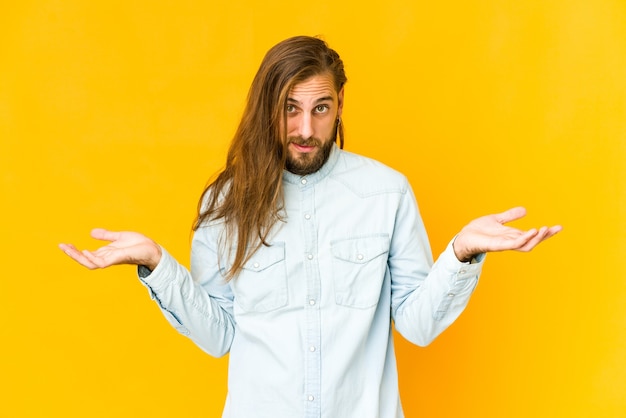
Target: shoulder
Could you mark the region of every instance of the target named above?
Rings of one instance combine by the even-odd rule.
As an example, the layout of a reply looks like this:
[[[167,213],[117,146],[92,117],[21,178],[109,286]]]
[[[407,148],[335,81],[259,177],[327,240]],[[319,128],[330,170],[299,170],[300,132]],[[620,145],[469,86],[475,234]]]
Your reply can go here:
[[[404,175],[396,170],[374,159],[357,154],[342,150],[339,150],[339,157],[335,166],[330,176],[332,180],[342,183],[359,195],[367,195],[383,193],[405,193],[409,187],[408,181]]]

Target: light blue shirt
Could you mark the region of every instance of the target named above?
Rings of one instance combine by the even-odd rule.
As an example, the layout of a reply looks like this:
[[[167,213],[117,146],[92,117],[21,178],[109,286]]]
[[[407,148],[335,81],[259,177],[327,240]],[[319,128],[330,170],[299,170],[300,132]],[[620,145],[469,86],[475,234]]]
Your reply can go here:
[[[466,306],[480,274],[483,256],[474,265],[457,261],[450,244],[434,265],[425,229],[411,189],[405,177],[376,161],[340,150],[335,146],[326,164],[317,172],[303,177],[284,172],[285,219],[273,228],[269,246],[262,246],[246,264],[241,274],[227,284],[222,276],[229,263],[219,256],[223,229],[219,222],[197,229],[193,239],[190,273],[165,251],[160,263],[150,275],[142,279],[170,322],[209,354],[218,357],[230,352],[228,394],[223,414],[224,418],[402,418],[391,322],[403,336],[415,344],[426,345],[451,324]]]

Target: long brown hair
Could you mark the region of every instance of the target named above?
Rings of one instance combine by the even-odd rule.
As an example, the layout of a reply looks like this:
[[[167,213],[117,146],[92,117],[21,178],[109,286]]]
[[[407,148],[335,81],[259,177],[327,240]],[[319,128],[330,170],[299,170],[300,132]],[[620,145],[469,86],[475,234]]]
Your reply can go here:
[[[251,85],[243,115],[229,149],[225,167],[214,180],[207,185],[198,204],[198,215],[193,226],[194,231],[201,227],[204,222],[221,221],[225,226],[225,239],[220,243],[222,254],[226,253],[231,258],[230,250],[233,243],[237,243],[232,263],[226,274],[226,279],[230,280],[237,275],[243,266],[261,245],[268,245],[267,238],[273,226],[282,219],[283,199],[282,178],[286,157],[286,123],[285,112],[287,96],[293,86],[319,74],[332,74],[337,93],[347,81],[342,60],[324,41],[316,37],[298,36],[282,41],[267,52]],[[340,147],[343,147],[343,124],[338,122],[334,140],[340,139]]]

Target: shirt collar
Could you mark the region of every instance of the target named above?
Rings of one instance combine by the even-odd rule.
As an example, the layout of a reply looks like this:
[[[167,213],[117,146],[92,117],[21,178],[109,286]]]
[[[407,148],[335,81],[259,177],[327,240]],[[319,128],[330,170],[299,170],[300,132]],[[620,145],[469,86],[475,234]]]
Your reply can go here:
[[[283,177],[284,181],[294,184],[315,184],[324,179],[332,170],[338,161],[340,150],[334,142],[328,159],[322,167],[316,172],[303,176],[292,173],[286,170],[283,170]]]

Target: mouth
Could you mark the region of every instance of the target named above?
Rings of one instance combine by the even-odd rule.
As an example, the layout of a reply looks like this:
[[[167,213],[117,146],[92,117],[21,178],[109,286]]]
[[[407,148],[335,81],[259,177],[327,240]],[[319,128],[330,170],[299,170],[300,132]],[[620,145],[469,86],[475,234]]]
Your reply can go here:
[[[298,144],[294,142],[291,142],[290,145],[297,151],[303,153],[308,153],[314,151],[316,147],[315,145],[308,145]]]

